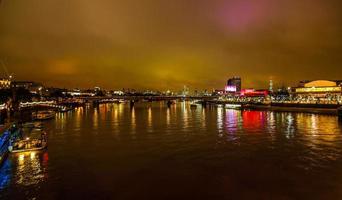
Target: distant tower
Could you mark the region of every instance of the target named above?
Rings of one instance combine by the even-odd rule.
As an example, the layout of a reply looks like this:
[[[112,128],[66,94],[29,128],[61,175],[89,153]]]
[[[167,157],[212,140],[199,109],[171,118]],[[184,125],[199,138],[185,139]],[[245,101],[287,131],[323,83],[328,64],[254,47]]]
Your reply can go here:
[[[273,92],[273,81],[274,80],[270,79],[269,86],[269,91],[272,92]]]
[[[189,88],[188,87],[184,85],[183,90],[182,94],[183,92],[183,96],[188,96],[189,94]]]

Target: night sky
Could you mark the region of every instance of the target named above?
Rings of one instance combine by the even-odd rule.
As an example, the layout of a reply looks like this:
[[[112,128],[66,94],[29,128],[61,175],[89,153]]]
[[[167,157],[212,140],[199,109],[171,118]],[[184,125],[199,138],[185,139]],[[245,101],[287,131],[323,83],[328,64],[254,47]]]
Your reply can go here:
[[[271,77],[277,86],[286,85],[294,85],[299,81],[305,79],[342,79],[342,0],[160,0],[0,0],[0,57],[6,64],[8,69],[18,80],[32,80],[42,82],[50,86],[86,88],[96,86],[107,88],[168,89],[181,89],[185,84],[193,89],[202,89],[223,88],[227,78],[236,75],[243,77],[243,87],[267,88],[268,81]]]

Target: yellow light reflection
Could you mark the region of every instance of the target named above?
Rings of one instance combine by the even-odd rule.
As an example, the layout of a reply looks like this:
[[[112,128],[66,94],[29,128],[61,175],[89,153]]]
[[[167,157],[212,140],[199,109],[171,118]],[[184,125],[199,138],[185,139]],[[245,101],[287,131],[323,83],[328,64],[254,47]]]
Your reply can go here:
[[[170,117],[171,119],[170,108],[167,108],[166,113],[166,123],[167,127],[169,127],[171,122],[169,121],[171,121]]]
[[[19,164],[23,164],[23,163],[25,156],[24,154],[20,154],[18,157]]]
[[[81,128],[82,120],[83,107],[80,107],[76,109],[75,126],[79,129]]]
[[[31,160],[33,160],[35,158],[36,154],[35,152],[31,152],[30,155]]]
[[[45,169],[42,168],[40,157],[39,157],[37,152],[26,152],[18,155],[18,161],[17,166],[15,169],[15,177],[19,177],[16,180],[16,184],[26,186],[35,185],[44,180],[45,176]]]
[[[148,130],[149,132],[152,131],[152,109],[150,106],[148,109]]]
[[[184,128],[188,128],[189,126],[189,115],[188,111],[187,106],[188,103],[186,102],[182,102],[182,108],[183,118]]]
[[[132,133],[135,133],[136,129],[136,120],[135,109],[136,108],[132,107],[131,114],[131,121]]]
[[[220,134],[220,136],[222,136],[221,133],[222,135],[224,122],[223,119],[223,110],[222,106],[220,107],[218,107],[217,110],[217,128]]]
[[[98,117],[99,119],[99,116],[98,109],[96,108],[94,109],[93,122],[93,127],[96,131],[98,129],[99,121]]]
[[[207,128],[206,127],[206,109],[202,109],[201,117],[201,121],[202,123],[201,124],[203,129]]]

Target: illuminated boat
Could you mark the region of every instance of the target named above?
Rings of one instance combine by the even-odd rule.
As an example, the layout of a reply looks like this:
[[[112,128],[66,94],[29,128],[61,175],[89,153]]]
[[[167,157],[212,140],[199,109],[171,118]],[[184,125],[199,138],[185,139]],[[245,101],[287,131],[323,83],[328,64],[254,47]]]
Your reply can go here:
[[[227,109],[241,109],[242,106],[239,104],[226,104],[225,107]]]
[[[47,120],[55,118],[55,112],[53,111],[40,111],[38,112],[33,114],[33,119],[36,120]]]
[[[41,122],[27,122],[29,123],[24,123],[20,126],[23,128],[31,128],[31,129],[35,128],[39,128],[39,129],[43,128],[43,124],[42,126]]]
[[[46,132],[45,132],[40,129],[35,129],[30,132],[31,133],[24,135],[20,135],[22,136],[15,139],[13,140],[15,141],[10,141],[9,147],[8,148],[9,152],[14,153],[19,153],[23,152],[36,151],[43,150],[48,147],[47,146],[47,136]]]

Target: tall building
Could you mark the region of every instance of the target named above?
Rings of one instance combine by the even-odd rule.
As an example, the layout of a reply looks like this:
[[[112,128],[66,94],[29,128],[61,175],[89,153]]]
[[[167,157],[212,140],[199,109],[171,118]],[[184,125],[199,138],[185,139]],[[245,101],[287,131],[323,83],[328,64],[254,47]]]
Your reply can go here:
[[[184,85],[182,93],[183,96],[187,96],[191,93],[190,92],[188,87]]]
[[[235,77],[228,79],[226,87],[226,92],[241,92],[242,84],[241,78],[239,77]]]
[[[273,80],[271,79],[269,83],[269,91],[272,92],[273,92]]]

